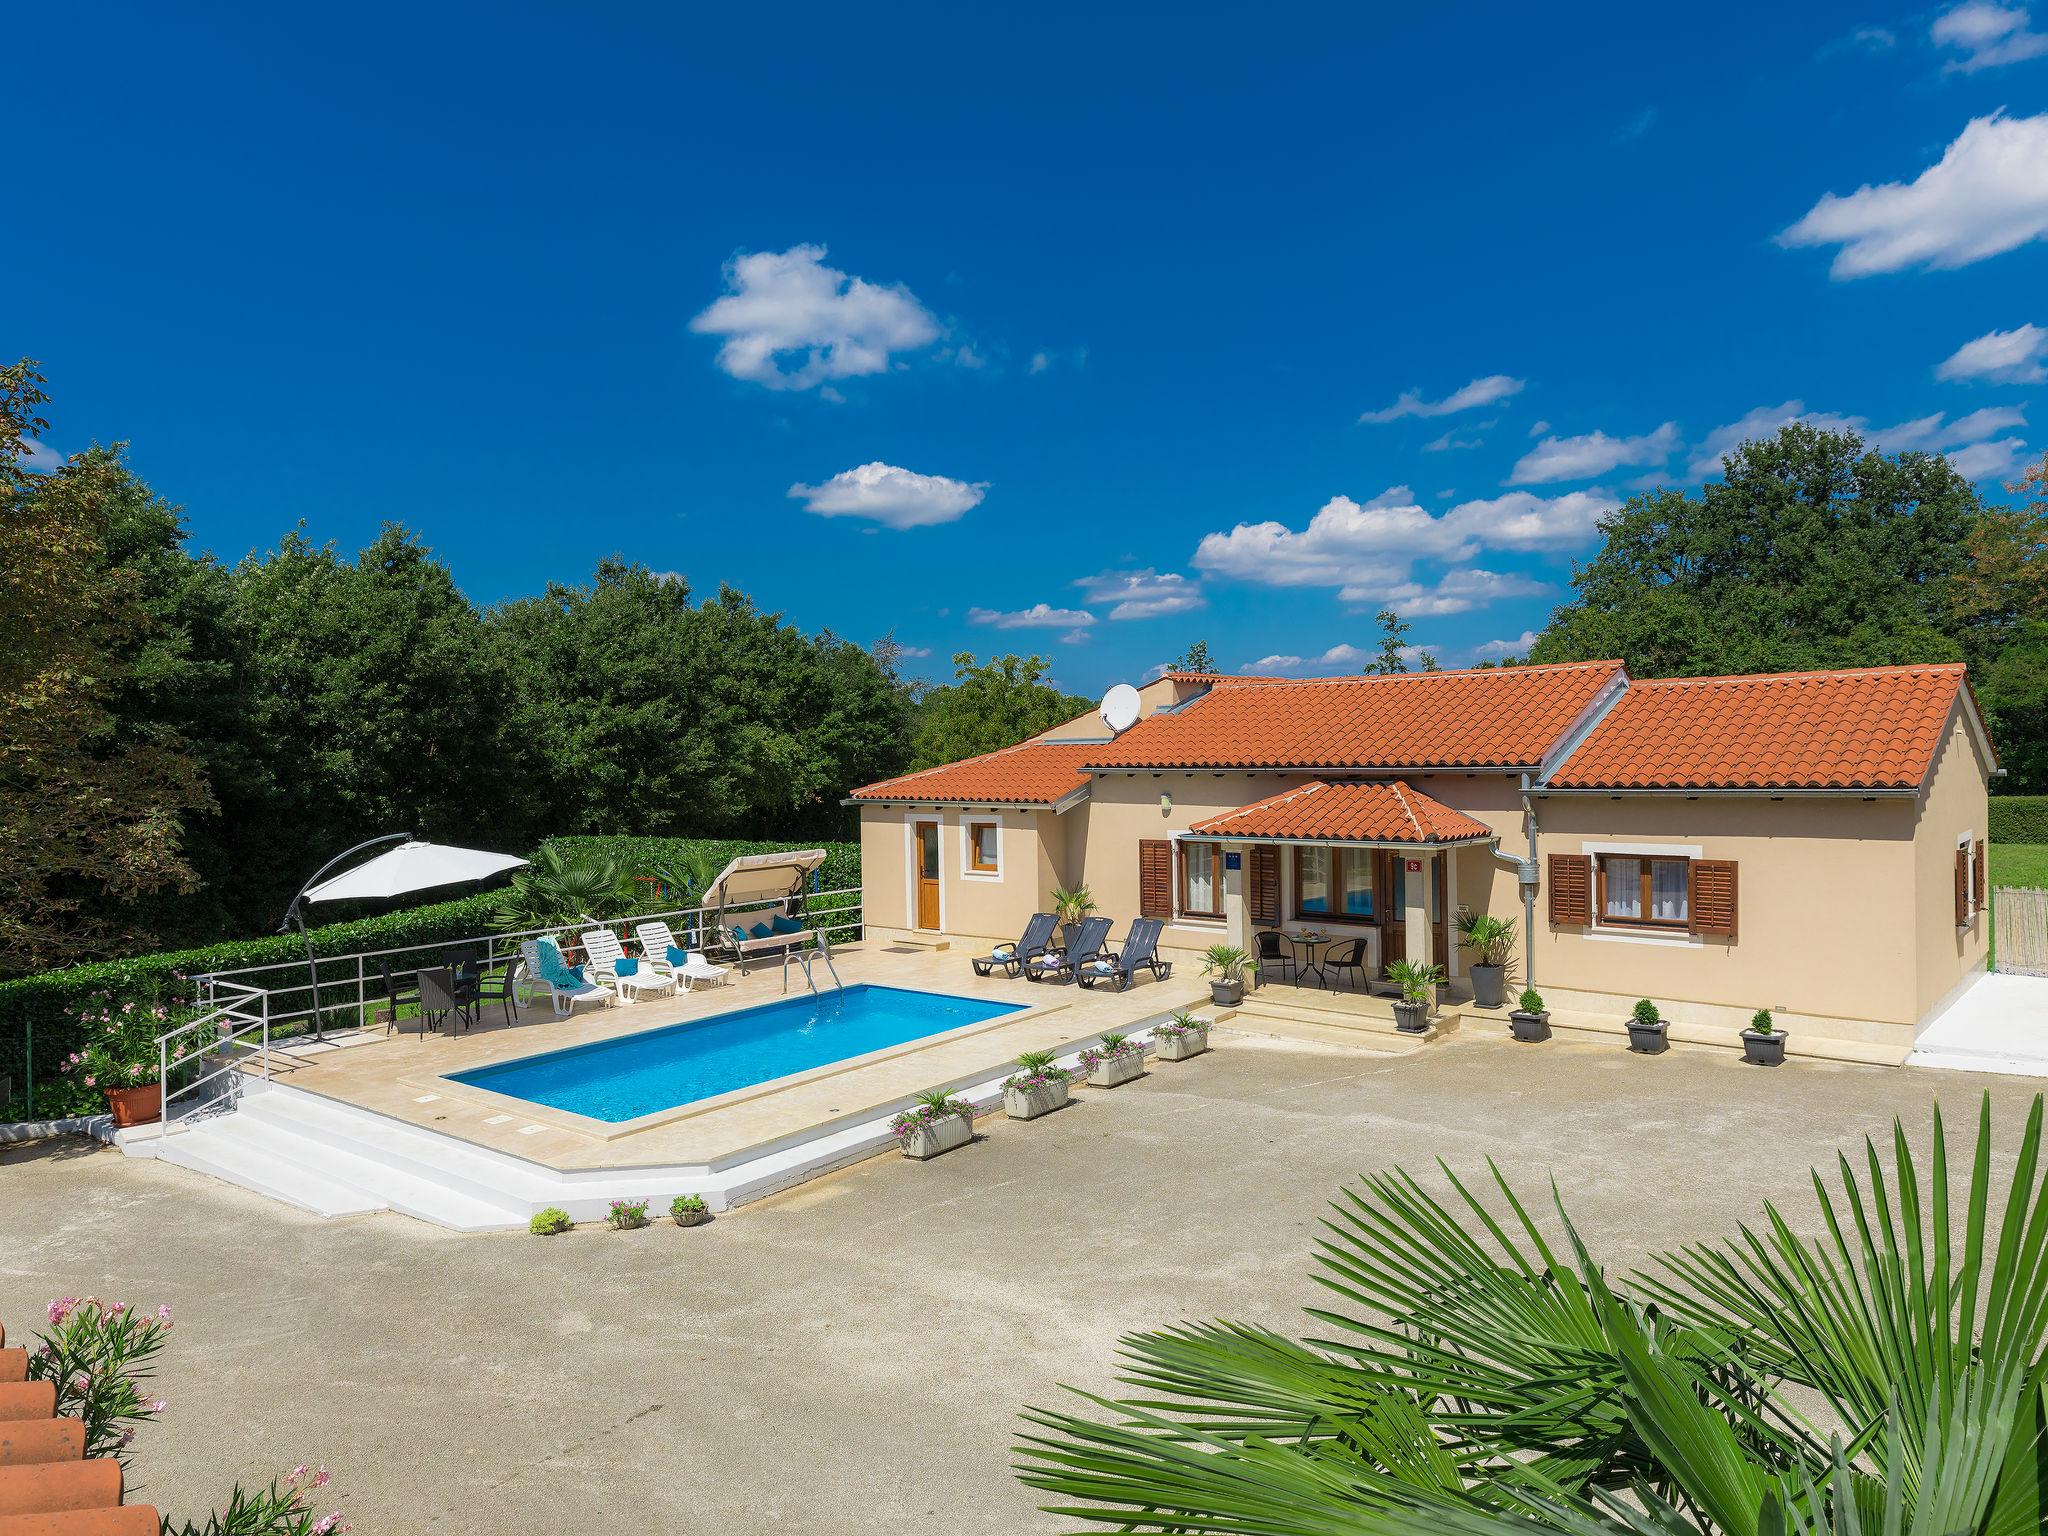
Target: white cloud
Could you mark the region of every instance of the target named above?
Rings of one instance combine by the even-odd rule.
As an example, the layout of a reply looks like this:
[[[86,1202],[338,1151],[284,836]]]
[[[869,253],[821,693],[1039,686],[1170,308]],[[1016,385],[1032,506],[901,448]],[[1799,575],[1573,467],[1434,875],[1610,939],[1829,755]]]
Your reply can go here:
[[[1028,373],[1034,375],[1047,371],[1051,365],[1051,360],[1048,354],[1042,350],[1033,354],[1028,365]]]
[[[898,657],[904,659],[926,659],[932,656],[933,652],[930,647],[899,645],[896,652]]]
[[[1073,631],[1092,626],[1097,620],[1088,610],[1059,608],[1040,602],[1027,609],[1015,611],[998,611],[977,607],[969,608],[967,616],[971,623],[1000,629],[1051,628]]]
[[[1848,34],[1830,41],[1819,50],[1818,56],[1823,59],[1846,52],[1879,53],[1887,51],[1896,46],[1897,36],[1888,28],[1876,25],[1868,25],[1855,28]]]
[[[1952,467],[1965,478],[1975,481],[1990,480],[2004,481],[2017,479],[2029,455],[2024,441],[2016,436],[1998,440],[1980,442],[1948,450],[1946,456]]]
[[[1475,449],[1483,446],[1483,439],[1476,437],[1458,438],[1453,431],[1448,431],[1438,437],[1423,445],[1423,452],[1440,452],[1458,450]]]
[[[1543,436],[1551,430],[1551,424],[1546,418],[1532,424],[1528,431],[1528,436],[1533,439]]]
[[[1756,407],[1734,422],[1715,428],[1699,446],[1688,468],[1694,479],[1704,478],[1720,470],[1723,457],[1745,441],[1768,438],[1794,422],[1829,431],[1852,431],[1862,437],[1868,447],[1890,453],[1917,451],[1945,453],[1959,472],[1972,479],[1986,479],[2003,472],[2007,453],[2015,458],[2024,448],[2017,437],[1995,446],[1985,441],[1997,432],[2025,424],[2024,411],[2016,407],[1989,407],[1949,421],[1943,411],[1874,429],[1864,417],[1806,411],[1803,402],[1793,399],[1774,407]]]
[[[832,380],[884,373],[895,354],[923,348],[942,334],[937,320],[903,284],[875,284],[825,265],[826,247],[806,244],[783,251],[738,254],[723,268],[727,292],[689,322],[692,331],[723,337],[717,365],[731,376],[779,389],[809,389]]]
[[[1986,0],[1966,0],[1936,18],[1929,32],[1935,45],[1955,49],[1964,56],[1946,64],[1948,70],[1967,73],[2048,55],[2048,34],[2032,31],[2026,6],[2005,6]]]
[[[1371,653],[1346,643],[1340,643],[1313,657],[1288,654],[1275,654],[1262,657],[1248,664],[1246,671],[1256,673],[1341,670],[1347,672],[1358,672]]]
[[[1112,621],[1153,618],[1190,611],[1206,603],[1200,584],[1178,573],[1159,573],[1147,568],[1129,572],[1105,572],[1078,580],[1075,585],[1083,589],[1093,604],[1115,604],[1108,616]]]
[[[1548,497],[1525,491],[1510,491],[1498,497],[1461,503],[1445,514],[1445,521],[1468,539],[1489,547],[1522,550],[1565,550],[1582,544],[1597,534],[1599,519],[1619,506],[1619,501],[1597,488]]]
[[[1937,378],[1945,380],[1983,379],[1994,382],[2031,384],[2048,381],[2048,329],[2028,323],[2010,331],[1991,331],[1963,345],[1935,369]]]
[[[1778,236],[1785,246],[1839,245],[1830,274],[1841,280],[1913,267],[1954,269],[2013,249],[2048,234],[2048,114],[2014,120],[2001,112],[1971,121],[1935,164],[1910,183],[1867,184],[1845,197],[1827,193],[1806,215]]]
[[[38,439],[19,439],[17,465],[26,472],[43,473],[54,473],[64,465],[66,457]]]
[[[1501,599],[1532,595],[1548,590],[1547,585],[1528,576],[1469,567],[1448,571],[1432,586],[1409,581],[1385,587],[1350,586],[1340,590],[1340,599],[1362,607],[1390,607],[1405,617],[1432,617],[1468,612]]]
[[[1077,627],[1063,634],[1059,638],[1062,643],[1075,644],[1086,642],[1090,637],[1085,627]]]
[[[1534,630],[1526,630],[1516,639],[1497,639],[1481,643],[1475,648],[1474,655],[1481,659],[1496,659],[1526,656],[1538,637]]]
[[[1141,683],[1149,683],[1163,677],[1171,671],[1175,670],[1173,662],[1161,662],[1146,669],[1141,678]]]
[[[1442,399],[1434,402],[1424,400],[1418,390],[1403,391],[1392,406],[1363,413],[1358,420],[1364,423],[1385,423],[1408,417],[1438,417],[1484,406],[1513,396],[1524,388],[1526,381],[1504,375],[1493,375],[1475,379]]]
[[[1509,484],[1530,484],[1595,478],[1621,466],[1648,465],[1664,463],[1681,442],[1676,422],[1667,421],[1650,433],[1635,437],[1614,438],[1599,430],[1573,437],[1547,436],[1516,463],[1509,477]]]
[[[942,476],[924,475],[876,461],[839,473],[819,485],[792,484],[787,495],[805,500],[805,510],[819,515],[862,517],[897,530],[954,522],[983,500],[989,482],[970,483]]]

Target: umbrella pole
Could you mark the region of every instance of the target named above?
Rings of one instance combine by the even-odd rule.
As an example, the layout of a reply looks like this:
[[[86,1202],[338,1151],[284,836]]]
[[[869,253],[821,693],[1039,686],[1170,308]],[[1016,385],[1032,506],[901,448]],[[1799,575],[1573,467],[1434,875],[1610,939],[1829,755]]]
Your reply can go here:
[[[311,986],[311,1011],[315,1029],[316,1042],[324,1041],[323,1024],[318,995],[317,961],[303,914],[303,901],[307,891],[319,883],[334,866],[364,850],[388,842],[413,840],[411,831],[382,835],[364,841],[330,859],[303,884],[292,900],[280,925],[279,932],[288,932],[296,922],[304,941],[309,969],[309,982]]]

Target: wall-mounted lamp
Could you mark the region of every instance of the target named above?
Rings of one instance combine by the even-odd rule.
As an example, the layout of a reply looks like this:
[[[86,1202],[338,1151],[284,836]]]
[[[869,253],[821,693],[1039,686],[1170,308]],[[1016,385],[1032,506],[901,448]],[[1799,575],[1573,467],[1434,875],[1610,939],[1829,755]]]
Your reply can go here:
[[[1160,796],[1160,809],[1162,814],[1169,814],[1173,807],[1173,800],[1170,792],[1162,792]]]

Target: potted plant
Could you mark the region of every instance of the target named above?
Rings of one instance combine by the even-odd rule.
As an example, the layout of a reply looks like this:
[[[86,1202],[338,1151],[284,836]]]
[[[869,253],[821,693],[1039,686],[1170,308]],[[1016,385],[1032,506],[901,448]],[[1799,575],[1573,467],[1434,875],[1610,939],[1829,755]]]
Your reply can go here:
[[[927,1160],[964,1145],[973,1139],[972,1121],[973,1106],[942,1089],[918,1094],[914,1107],[895,1116],[890,1125],[905,1155],[914,1160]]]
[[[87,1042],[65,1058],[60,1071],[87,1094],[102,1096],[117,1128],[148,1124],[162,1118],[162,1091],[157,1037],[199,1016],[199,1010],[189,1002],[128,1000],[116,1004],[111,993],[99,991],[67,1019],[87,1034]],[[214,1043],[200,1030],[182,1036],[170,1046],[170,1065],[179,1065],[192,1053],[208,1049]]]
[[[1215,944],[1206,949],[1203,959],[1204,975],[1212,975],[1211,988],[1212,1002],[1219,1007],[1235,1007],[1243,1001],[1246,974],[1256,970],[1258,964],[1245,950],[1225,944]]]
[[[1549,1039],[1552,1035],[1541,995],[1532,988],[1524,988],[1517,1001],[1517,1007],[1510,1012],[1509,1019],[1512,1039],[1526,1043],[1538,1043]]]
[[[703,1196],[694,1194],[683,1194],[675,1197],[671,1202],[670,1211],[675,1224],[680,1227],[689,1227],[705,1223],[711,1219],[711,1213]]]
[[[1098,1045],[1082,1051],[1078,1059],[1089,1086],[1111,1088],[1144,1075],[1144,1048],[1121,1033],[1107,1032],[1100,1036]]]
[[[1055,1054],[1046,1050],[1020,1053],[1015,1061],[1020,1071],[1004,1081],[1003,1103],[1006,1115],[1011,1119],[1030,1120],[1066,1106],[1070,1100],[1072,1074],[1056,1064]]]
[[[1474,951],[1477,956],[1471,968],[1475,1006],[1488,1008],[1500,1007],[1504,999],[1505,964],[1511,956],[1515,938],[1515,921],[1511,918],[1467,911],[1460,914],[1458,921],[1460,947]]]
[[[1079,924],[1096,910],[1096,903],[1087,886],[1083,884],[1072,887],[1056,887],[1051,894],[1052,908],[1063,928],[1062,943],[1071,946],[1077,938]]]
[[[644,1199],[635,1200],[615,1199],[610,1202],[606,1220],[609,1227],[620,1231],[637,1229],[648,1225],[648,1201]]]
[[[1174,1013],[1169,1022],[1156,1027],[1151,1034],[1160,1058],[1172,1061],[1185,1060],[1208,1051],[1209,1023],[1184,1011]]]
[[[1647,1054],[1658,1054],[1668,1049],[1668,1023],[1662,1020],[1654,1003],[1647,999],[1641,999],[1635,1004],[1627,1024],[1631,1051]]]
[[[1768,1009],[1759,1009],[1753,1016],[1749,1027],[1742,1031],[1745,1063],[1769,1066],[1781,1066],[1785,1060],[1786,1040],[1785,1032],[1776,1027],[1772,1014]]]
[[[1400,988],[1402,998],[1394,1004],[1397,1027],[1401,1032],[1418,1033],[1426,1031],[1431,1004],[1437,987],[1444,979],[1444,967],[1434,964],[1420,965],[1404,959],[1391,962],[1386,968],[1386,977]]]
[[[556,1235],[571,1229],[573,1222],[567,1213],[560,1208],[548,1207],[530,1217],[529,1230],[532,1234],[545,1236]]]

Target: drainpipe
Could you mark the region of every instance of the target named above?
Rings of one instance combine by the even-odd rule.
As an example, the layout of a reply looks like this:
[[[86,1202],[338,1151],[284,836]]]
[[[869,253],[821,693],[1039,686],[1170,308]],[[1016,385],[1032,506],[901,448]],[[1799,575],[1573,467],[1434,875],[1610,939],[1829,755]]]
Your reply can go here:
[[[1529,854],[1519,869],[1519,882],[1523,898],[1524,910],[1523,946],[1525,965],[1525,987],[1532,988],[1536,986],[1534,931],[1535,904],[1539,877],[1539,867],[1537,847],[1538,823],[1530,791],[1531,783],[1529,774],[1523,773],[1520,780]]]

